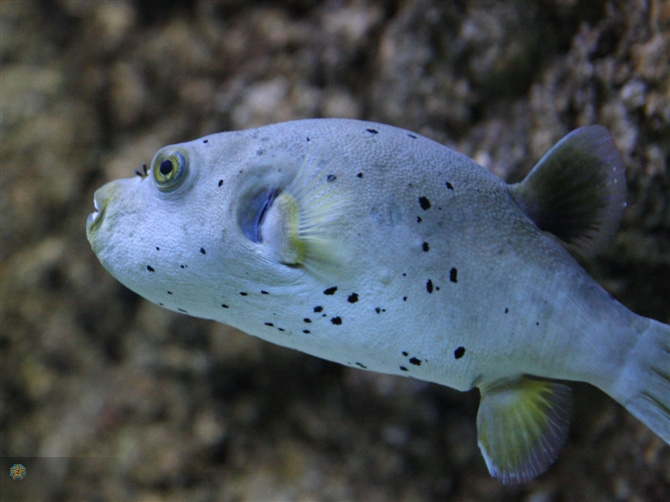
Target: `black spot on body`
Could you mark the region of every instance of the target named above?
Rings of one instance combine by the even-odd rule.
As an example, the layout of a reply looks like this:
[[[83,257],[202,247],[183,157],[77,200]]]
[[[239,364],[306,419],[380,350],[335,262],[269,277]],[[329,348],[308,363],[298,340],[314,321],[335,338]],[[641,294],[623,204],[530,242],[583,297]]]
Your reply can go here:
[[[277,328],[279,332],[285,332],[285,329],[283,328]]]
[[[413,357],[408,361],[412,364],[418,366],[420,366],[422,362],[421,360],[415,357]]]
[[[431,206],[429,199],[424,196],[418,198],[421,207],[424,211],[429,209]]]
[[[376,134],[380,133],[376,130],[371,128],[367,128],[369,129],[366,129],[366,131],[372,134]]]
[[[158,251],[160,251],[160,247],[156,246],[156,248],[154,248]]]
[[[402,371],[406,371],[405,372],[409,370],[406,367],[402,366],[401,366],[398,368]]]
[[[332,318],[331,319],[331,323],[335,325],[341,325],[342,323],[342,321],[341,317],[337,316]]]
[[[376,313],[379,314],[380,314],[382,309],[380,307],[376,307],[375,310]]]
[[[200,249],[200,253],[204,255],[206,254],[206,250],[202,247]]]
[[[456,268],[451,268],[450,273],[450,281],[454,283],[457,283],[457,272],[458,272]]]
[[[454,355],[455,359],[459,359],[463,357],[466,351],[464,347],[460,346],[454,351]]]
[[[181,263],[180,268],[183,269],[187,268],[187,265],[183,264],[182,265]]]
[[[221,304],[221,307],[225,309],[229,308],[230,307],[226,304]]]
[[[407,351],[403,351],[402,354],[404,356],[408,356],[408,352]]]
[[[218,183],[218,187],[221,187],[223,184],[223,180],[219,180]]]
[[[360,367],[364,369],[365,369],[368,367],[363,364],[359,362],[356,362],[355,364]]]
[[[335,286],[333,287],[328,288],[322,292],[325,295],[334,295],[338,288]]]
[[[422,248],[424,252],[428,252],[430,248],[429,245],[429,243],[424,241],[422,245]]]
[[[261,290],[261,294],[268,295],[269,295],[269,292],[265,291],[266,290]]]
[[[360,171],[357,175],[358,178],[362,178],[363,177],[363,173],[361,172]]]
[[[172,295],[173,293],[173,292],[168,290],[167,293],[167,294]]]
[[[426,289],[429,294],[431,294],[433,291],[434,287],[432,282],[433,281],[429,279],[426,284]]]
[[[447,189],[448,189],[453,191],[454,189],[453,185],[449,182],[446,182],[446,185]]]
[[[312,322],[310,318],[303,318],[303,322],[307,323],[311,323]]]
[[[321,306],[315,306],[313,310],[314,310],[315,313],[319,313],[323,311],[323,307]]]
[[[309,330],[305,329],[301,331],[305,334],[309,334],[312,332]]]
[[[203,142],[205,144],[209,143],[208,142],[208,139],[204,139]]]
[[[352,293],[347,299],[348,302],[354,304],[352,303],[356,303],[358,301],[359,297],[357,293]]]
[[[270,322],[265,322],[264,324],[265,326],[274,327],[274,324]]]
[[[422,222],[422,218],[417,216],[417,223],[421,223]]]
[[[403,299],[404,302],[406,302],[408,298],[407,296],[404,296]]]
[[[412,134],[408,134],[408,138],[409,137],[413,139],[417,139],[417,136],[416,136]]]
[[[239,294],[242,296],[246,296],[249,294],[246,292],[240,292]]]
[[[146,267],[149,272],[154,272],[155,270],[152,266],[148,265]]]
[[[509,308],[505,308],[504,312],[505,314],[509,313]]]
[[[180,308],[176,309],[180,312],[184,313],[188,313],[188,311],[182,308]]]
[[[337,178],[336,175],[330,174],[328,174],[326,179],[328,183],[334,182],[336,179]]]

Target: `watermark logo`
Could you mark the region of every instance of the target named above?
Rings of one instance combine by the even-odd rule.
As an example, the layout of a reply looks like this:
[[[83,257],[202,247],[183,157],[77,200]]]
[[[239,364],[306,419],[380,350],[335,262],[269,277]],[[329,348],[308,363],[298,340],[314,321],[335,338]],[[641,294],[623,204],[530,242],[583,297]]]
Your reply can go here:
[[[24,465],[22,464],[13,464],[10,469],[10,476],[15,480],[22,480],[26,477],[27,473],[27,471]]]

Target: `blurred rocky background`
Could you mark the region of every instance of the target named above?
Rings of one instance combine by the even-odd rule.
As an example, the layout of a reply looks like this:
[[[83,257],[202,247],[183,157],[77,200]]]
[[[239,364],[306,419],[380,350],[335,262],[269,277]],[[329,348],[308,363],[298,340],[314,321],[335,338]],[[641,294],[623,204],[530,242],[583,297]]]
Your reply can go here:
[[[490,478],[476,445],[477,391],[463,394],[435,385],[345,368],[268,344],[215,323],[179,316],[149,304],[120,285],[100,266],[87,243],[84,229],[95,189],[111,179],[130,176],[162,146],[215,132],[308,117],[351,117],[385,122],[420,132],[468,155],[508,180],[518,181],[553,144],[574,127],[598,123],[610,128],[628,166],[629,205],[620,231],[607,251],[583,265],[617,298],[636,312],[670,323],[670,3],[666,0],[580,0],[230,1],[1,1],[0,8],[1,199],[0,300],[2,500],[180,501],[295,500],[346,501],[424,500],[545,501],[601,500],[662,501],[670,494],[670,448],[604,394],[584,384],[575,384],[576,408],[569,441],[557,462],[545,475],[523,486],[507,487]],[[27,466],[27,479],[13,482],[6,472],[18,458]]]

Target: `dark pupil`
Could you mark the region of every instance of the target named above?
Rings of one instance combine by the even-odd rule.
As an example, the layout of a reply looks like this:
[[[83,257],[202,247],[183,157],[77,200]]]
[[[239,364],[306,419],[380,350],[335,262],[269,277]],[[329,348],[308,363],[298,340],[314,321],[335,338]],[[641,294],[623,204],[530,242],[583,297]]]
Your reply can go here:
[[[160,165],[159,171],[163,176],[167,176],[168,175],[172,172],[173,168],[173,164],[171,160],[164,160]]]

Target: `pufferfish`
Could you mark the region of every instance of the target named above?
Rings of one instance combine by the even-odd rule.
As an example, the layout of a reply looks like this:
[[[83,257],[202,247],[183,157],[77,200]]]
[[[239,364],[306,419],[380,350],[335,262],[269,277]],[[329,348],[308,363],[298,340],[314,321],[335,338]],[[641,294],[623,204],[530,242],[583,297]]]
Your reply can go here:
[[[569,381],[585,381],[608,393],[670,445],[670,326],[629,311],[602,288],[580,266],[572,254],[588,256],[599,250],[616,231],[626,204],[626,183],[623,162],[607,129],[592,125],[571,132],[548,152],[521,183],[507,184],[467,157],[421,135],[388,125],[347,119],[316,119],[281,123],[248,130],[215,134],[160,149],[141,176],[109,182],[94,194],[95,211],[87,219],[87,237],[101,264],[119,281],[144,298],[170,310],[227,324],[265,340],[355,368],[416,378],[466,391],[477,387],[482,395],[477,417],[478,444],[491,475],[505,483],[522,483],[539,475],[555,460],[568,432],[572,403]]]

